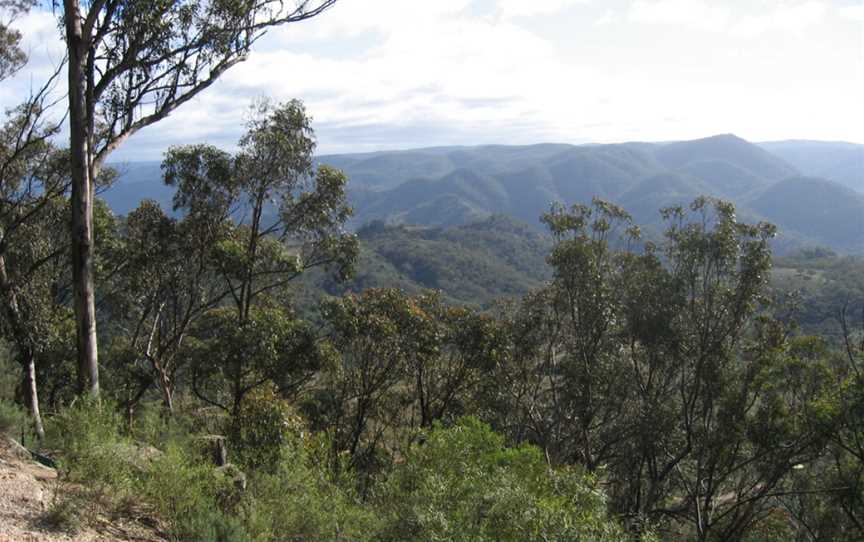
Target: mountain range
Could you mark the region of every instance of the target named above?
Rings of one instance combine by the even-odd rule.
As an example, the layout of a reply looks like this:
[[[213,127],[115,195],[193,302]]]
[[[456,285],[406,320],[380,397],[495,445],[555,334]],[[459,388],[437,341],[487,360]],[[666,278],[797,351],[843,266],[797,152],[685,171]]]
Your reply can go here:
[[[621,205],[650,231],[659,229],[659,208],[675,204],[686,204],[699,195],[715,196],[735,202],[739,216],[748,221],[766,220],[777,225],[780,231],[775,247],[781,252],[803,245],[824,245],[843,252],[864,253],[864,145],[808,141],[789,141],[754,144],[730,134],[682,142],[587,145],[545,144],[522,146],[439,147],[413,150],[319,156],[318,161],[343,169],[349,177],[349,198],[356,211],[351,226],[357,228],[372,221],[443,228],[470,224],[499,214],[513,217],[540,231],[539,215],[549,210],[551,202],[586,203],[596,196]],[[119,165],[119,181],[102,195],[116,213],[125,214],[144,198],[154,199],[169,209],[172,191],[160,182],[159,163],[143,162]]]

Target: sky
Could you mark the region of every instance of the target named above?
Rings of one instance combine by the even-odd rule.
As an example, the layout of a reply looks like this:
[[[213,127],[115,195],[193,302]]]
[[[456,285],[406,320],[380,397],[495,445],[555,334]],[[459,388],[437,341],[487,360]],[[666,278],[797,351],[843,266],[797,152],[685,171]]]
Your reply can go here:
[[[452,145],[669,141],[732,133],[751,141],[794,139],[839,140],[864,143],[864,0],[339,0],[332,9],[313,19],[275,29],[259,42],[247,61],[230,70],[219,82],[168,118],[131,138],[113,155],[115,160],[158,160],[170,144],[208,143],[231,150],[243,132],[243,120],[251,100],[265,95],[277,100],[302,99],[312,119],[321,154]],[[26,89],[39,83],[62,56],[63,47],[53,14],[37,11],[16,22],[32,59],[29,66],[12,81],[0,84],[0,106],[11,107]]]

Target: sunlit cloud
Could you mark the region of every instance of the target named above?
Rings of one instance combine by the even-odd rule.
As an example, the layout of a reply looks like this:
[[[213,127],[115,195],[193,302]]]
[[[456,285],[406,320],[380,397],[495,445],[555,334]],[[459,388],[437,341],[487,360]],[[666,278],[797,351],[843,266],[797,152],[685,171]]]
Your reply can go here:
[[[251,100],[264,94],[279,100],[301,98],[312,116],[322,153],[453,144],[571,142],[679,139],[731,132],[752,140],[795,138],[840,139],[864,142],[864,120],[859,96],[864,95],[864,39],[861,4],[812,0],[626,0],[582,1],[441,0],[432,2],[342,0],[321,17],[272,30],[245,62],[232,69],[214,86],[161,123],[143,131],[120,149],[117,157],[157,159],[170,144],[208,142],[230,148],[242,134],[244,114]],[[53,14],[33,13],[21,24],[33,59],[27,72],[0,87],[0,105],[10,107],[31,82],[40,80],[64,54]]]

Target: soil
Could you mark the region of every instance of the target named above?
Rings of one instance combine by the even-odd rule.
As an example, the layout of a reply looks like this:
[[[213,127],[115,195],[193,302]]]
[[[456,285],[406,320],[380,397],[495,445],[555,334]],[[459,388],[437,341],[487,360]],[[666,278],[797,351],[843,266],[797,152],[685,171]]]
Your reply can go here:
[[[74,533],[53,529],[45,524],[44,518],[55,500],[63,497],[63,492],[75,489],[59,480],[57,471],[32,460],[28,451],[15,441],[0,433],[0,542],[87,542],[120,541],[154,542],[166,540],[155,529],[142,523],[138,518],[109,517],[105,514],[93,513],[89,510]]]

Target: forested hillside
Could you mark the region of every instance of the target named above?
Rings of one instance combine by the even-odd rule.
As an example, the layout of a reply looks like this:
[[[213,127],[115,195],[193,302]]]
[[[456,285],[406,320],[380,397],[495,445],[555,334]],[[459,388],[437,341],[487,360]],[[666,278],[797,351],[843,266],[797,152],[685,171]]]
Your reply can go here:
[[[662,228],[658,208],[683,204],[702,194],[718,197],[734,202],[740,215],[750,221],[766,220],[779,226],[778,238],[772,242],[780,254],[805,246],[819,245],[850,253],[864,252],[864,193],[852,191],[862,173],[858,146],[811,146],[829,155],[794,153],[798,147],[785,144],[754,145],[730,134],[696,140],[663,144],[635,143],[579,146],[563,145],[452,147],[319,157],[318,161],[344,170],[349,178],[348,197],[356,212],[349,223],[354,229],[376,219],[389,223],[443,227],[467,224],[498,214],[513,217],[542,232],[537,218],[555,202],[588,204],[596,196],[625,206],[649,233],[657,235]],[[134,207],[145,196],[167,204],[171,194],[160,187],[158,165],[149,163],[121,165],[120,180],[103,195],[112,207],[121,213]],[[799,168],[784,159],[792,154],[802,157],[795,161]],[[843,172],[835,175],[828,170],[829,162]],[[830,160],[838,152],[843,160]]]
[[[840,142],[831,142],[796,140],[789,141],[769,142],[758,144],[763,148],[792,165],[803,175],[828,179],[844,185],[859,192],[864,192],[864,145]]]
[[[363,291],[369,288],[398,288],[412,295],[428,290],[440,290],[444,300],[451,304],[484,307],[501,298],[518,297],[540,286],[551,277],[551,270],[545,259],[552,244],[551,237],[539,233],[525,224],[505,216],[497,215],[476,223],[445,228],[399,225],[387,225],[382,222],[373,222],[358,231],[359,255],[356,274],[348,281],[338,282],[319,271],[312,271],[301,282],[297,289],[298,300],[306,307],[312,306],[324,296]]]

